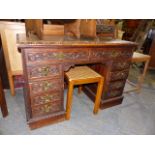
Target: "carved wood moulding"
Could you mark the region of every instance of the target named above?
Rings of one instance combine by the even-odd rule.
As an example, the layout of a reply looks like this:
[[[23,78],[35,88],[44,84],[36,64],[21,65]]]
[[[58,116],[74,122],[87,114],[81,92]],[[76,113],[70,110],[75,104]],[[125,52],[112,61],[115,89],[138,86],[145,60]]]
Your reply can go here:
[[[94,59],[104,59],[108,58],[106,59],[113,58],[130,58],[132,53],[129,51],[111,50],[105,51],[107,50],[103,51],[105,50],[96,50],[91,53],[91,58]]]
[[[28,62],[32,63],[35,62],[43,61],[54,60],[58,61],[67,60],[85,59],[87,60],[89,57],[89,53],[85,51],[76,52],[72,51],[74,52],[41,52],[29,53],[27,54],[27,58]]]
[[[42,61],[48,61],[53,60],[57,62],[80,60],[80,61],[84,60],[86,61],[96,59],[101,59],[118,58],[130,58],[132,54],[131,52],[127,50],[125,51],[120,50],[116,50],[92,49],[88,49],[76,50],[75,49],[68,51],[69,50],[60,51],[59,49],[59,52],[55,50],[43,51],[45,52],[38,51],[28,52],[27,55],[27,61],[30,63],[34,63]]]

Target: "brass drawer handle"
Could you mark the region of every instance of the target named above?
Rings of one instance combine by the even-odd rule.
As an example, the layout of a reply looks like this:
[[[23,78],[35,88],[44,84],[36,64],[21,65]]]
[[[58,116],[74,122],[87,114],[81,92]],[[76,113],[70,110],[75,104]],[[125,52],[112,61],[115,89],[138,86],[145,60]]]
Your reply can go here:
[[[47,82],[47,81],[43,83],[43,88],[45,91],[50,89],[51,87],[52,89],[53,83]]]
[[[45,106],[41,107],[41,111],[47,113],[48,113],[52,110],[52,106],[50,105],[43,105]]]
[[[49,67],[42,67],[41,70],[40,70],[43,75],[46,76],[48,75],[50,71]]]
[[[45,103],[51,102],[54,97],[54,95],[45,95],[47,96],[43,96],[42,95],[41,100],[44,100]]]

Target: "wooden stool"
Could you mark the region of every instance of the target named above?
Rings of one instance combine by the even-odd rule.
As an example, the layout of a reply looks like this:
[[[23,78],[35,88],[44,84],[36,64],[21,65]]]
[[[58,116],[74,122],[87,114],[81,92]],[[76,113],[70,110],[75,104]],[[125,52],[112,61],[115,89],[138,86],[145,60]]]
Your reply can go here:
[[[0,78],[0,108],[2,112],[3,117],[6,117],[8,115],[8,111],[5,98],[2,86],[1,76]]]
[[[90,68],[86,66],[79,66],[81,67],[77,67],[71,68],[67,73],[66,71],[65,75],[68,81],[69,85],[67,96],[66,113],[66,119],[69,120],[70,118],[71,109],[72,105],[72,99],[73,89],[74,85],[81,85],[83,84],[96,83],[97,81],[98,85],[97,92],[94,107],[94,111],[93,109],[94,114],[97,114],[99,108],[102,92],[104,79],[101,75],[97,73],[93,70]],[[81,87],[79,87],[79,94],[81,91]]]
[[[127,80],[127,84],[128,83],[133,86],[136,88],[130,89],[124,92],[125,93],[132,92],[130,91],[135,91],[140,92],[142,86],[146,73],[146,72],[148,68],[149,62],[151,57],[148,55],[147,55],[140,53],[134,52],[132,59],[132,63],[143,62],[145,63],[144,70],[143,68],[143,72],[140,76],[139,74],[138,81],[138,83],[136,84],[132,83],[131,81]]]

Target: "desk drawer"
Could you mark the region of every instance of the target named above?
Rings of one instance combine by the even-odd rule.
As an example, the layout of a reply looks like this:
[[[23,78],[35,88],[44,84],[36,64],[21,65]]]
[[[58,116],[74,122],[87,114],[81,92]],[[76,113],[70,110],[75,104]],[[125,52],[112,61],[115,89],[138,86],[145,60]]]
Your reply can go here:
[[[50,114],[52,114],[56,112],[58,112],[64,110],[63,105],[61,102],[62,101],[56,101],[58,102],[54,102],[42,105],[32,107],[32,117],[46,116]]]
[[[122,70],[124,71],[112,72],[111,71],[110,80],[111,81],[122,80],[126,80],[128,76],[129,72],[129,70]]]
[[[28,65],[32,64],[41,63],[39,62],[44,62],[46,63],[51,61],[54,62],[62,62],[71,61],[75,61],[79,59],[82,60],[87,60],[88,62],[89,58],[89,49],[79,48],[73,48],[69,49],[39,49],[41,50],[35,49],[27,49],[26,60]]]
[[[122,95],[123,89],[119,89],[115,90],[111,90],[106,93],[102,96],[104,96],[104,99],[109,99],[114,97],[118,97],[118,96]]]
[[[113,62],[112,69],[112,71],[117,71],[127,69],[129,69],[130,65],[131,64],[129,60],[124,60],[122,61],[117,61]]]
[[[132,52],[126,49],[105,49],[95,48],[91,53],[91,60],[95,60],[96,58],[96,60],[109,59],[126,59],[131,58],[132,54]]]
[[[30,79],[42,78],[49,77],[58,77],[62,76],[62,69],[61,65],[57,64],[59,65],[55,65],[51,64],[53,65],[39,65],[35,66],[27,67],[28,77]]]
[[[111,90],[117,89],[124,88],[126,80],[122,80],[118,81],[110,82],[109,87],[108,89]]]
[[[34,105],[38,105],[50,103],[55,101],[62,100],[62,96],[63,98],[62,93],[61,91],[54,91],[52,92],[45,93],[43,94],[39,94],[35,96],[31,96],[31,101],[32,107]]]
[[[50,80],[42,80],[29,83],[30,91],[32,95],[33,95],[45,92],[52,91],[57,91],[61,89],[63,89],[63,87],[62,80],[60,79],[54,79]]]

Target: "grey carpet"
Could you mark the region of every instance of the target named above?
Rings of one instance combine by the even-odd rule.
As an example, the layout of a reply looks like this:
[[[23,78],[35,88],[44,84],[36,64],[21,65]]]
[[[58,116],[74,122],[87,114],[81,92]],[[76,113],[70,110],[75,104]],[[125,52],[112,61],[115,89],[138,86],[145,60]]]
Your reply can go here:
[[[91,100],[83,93],[79,96],[76,89],[74,89],[73,106],[70,120],[51,125],[34,130],[30,130],[26,123],[24,102],[22,89],[17,89],[16,91],[17,93],[15,97],[12,97],[9,90],[5,90],[6,99],[8,104],[9,116],[3,119],[0,113],[0,134],[3,135],[52,135],[108,135],[140,134],[155,134],[155,91],[151,89],[152,90],[144,88],[140,94],[135,93],[133,92],[129,94],[125,94],[125,96],[122,104],[114,107],[103,110],[100,110],[98,115],[93,115],[92,110],[93,112],[93,104]],[[64,93],[66,99],[66,90]]]

